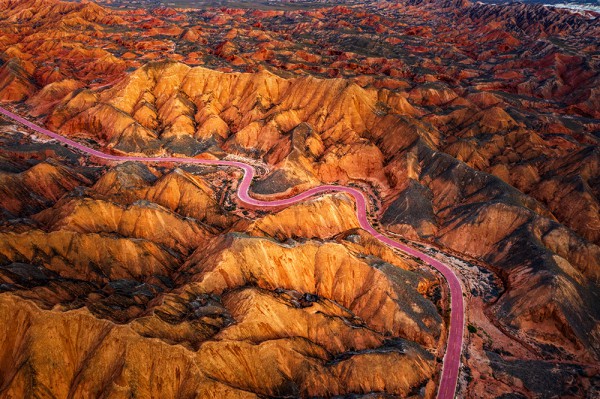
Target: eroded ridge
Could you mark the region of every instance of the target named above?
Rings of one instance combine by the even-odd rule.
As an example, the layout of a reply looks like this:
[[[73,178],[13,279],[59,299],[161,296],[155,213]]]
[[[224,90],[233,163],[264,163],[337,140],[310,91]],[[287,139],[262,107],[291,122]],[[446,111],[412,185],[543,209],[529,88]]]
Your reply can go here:
[[[448,283],[451,297],[451,314],[448,341],[437,398],[442,399],[454,398],[457,383],[463,342],[464,319],[464,307],[461,283],[452,269],[445,264],[415,249],[386,237],[374,228],[368,220],[367,201],[364,194],[359,190],[352,187],[333,185],[322,185],[308,190],[289,198],[270,201],[258,200],[250,196],[250,187],[255,174],[254,168],[250,165],[237,161],[176,157],[149,157],[107,154],[84,145],[41,127],[12,112],[0,107],[0,113],[9,118],[24,125],[37,132],[57,140],[87,154],[100,158],[113,161],[164,162],[225,166],[235,167],[243,170],[244,174],[237,190],[238,197],[243,204],[258,207],[280,207],[293,205],[313,196],[329,192],[336,192],[348,194],[354,198],[356,205],[356,214],[361,228],[368,232],[383,243],[422,260],[442,274]]]

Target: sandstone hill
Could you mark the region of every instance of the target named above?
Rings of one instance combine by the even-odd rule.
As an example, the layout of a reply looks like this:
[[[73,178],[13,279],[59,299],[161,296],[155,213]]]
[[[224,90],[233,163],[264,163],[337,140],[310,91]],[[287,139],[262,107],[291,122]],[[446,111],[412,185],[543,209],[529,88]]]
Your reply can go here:
[[[324,183],[359,185],[371,196],[377,227],[457,256],[467,291],[469,323],[461,392],[465,397],[517,397],[591,396],[597,392],[600,352],[600,140],[600,17],[537,5],[497,5],[449,1],[382,1],[331,7],[311,3],[265,10],[220,7],[196,9],[146,8],[120,10],[116,0],[108,6],[52,0],[0,0],[0,103],[53,130],[104,151],[120,154],[242,156],[265,165],[267,171],[250,188],[259,198],[280,197]],[[337,395],[433,397],[445,338],[447,301],[439,277],[418,263],[398,255],[358,228],[352,201],[344,195],[328,195],[270,213],[237,207],[234,192],[240,173],[231,169],[132,163],[112,164],[88,158],[52,142],[31,140],[17,127],[0,120],[0,326],[17,325],[0,346],[0,397],[64,396],[261,397],[333,397]]]

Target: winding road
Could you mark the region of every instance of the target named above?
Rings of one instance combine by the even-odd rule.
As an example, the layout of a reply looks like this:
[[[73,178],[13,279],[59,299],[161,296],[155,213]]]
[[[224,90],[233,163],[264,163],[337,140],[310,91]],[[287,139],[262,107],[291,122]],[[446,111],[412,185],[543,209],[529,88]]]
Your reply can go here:
[[[394,241],[373,228],[368,219],[367,212],[367,201],[362,191],[352,187],[332,185],[324,185],[313,188],[290,198],[268,201],[254,199],[249,195],[250,187],[256,172],[252,166],[238,161],[234,161],[177,157],[158,157],[124,156],[107,154],[76,142],[70,139],[41,127],[27,120],[20,116],[0,107],[0,114],[37,132],[55,139],[80,151],[99,158],[115,161],[162,162],[227,166],[243,169],[244,175],[237,191],[238,198],[244,204],[261,207],[276,207],[287,206],[297,203],[315,195],[327,192],[339,192],[351,195],[356,203],[356,214],[361,228],[368,232],[383,243],[422,260],[441,273],[447,281],[451,296],[451,313],[446,352],[444,358],[437,399],[449,399],[454,398],[458,378],[463,341],[463,335],[465,319],[462,288],[458,278],[449,266],[407,245]]]

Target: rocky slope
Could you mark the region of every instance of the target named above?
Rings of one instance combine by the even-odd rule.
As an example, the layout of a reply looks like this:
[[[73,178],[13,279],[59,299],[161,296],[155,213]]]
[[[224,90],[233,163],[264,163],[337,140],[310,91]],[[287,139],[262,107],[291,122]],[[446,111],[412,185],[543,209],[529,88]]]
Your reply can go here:
[[[95,136],[105,135],[109,146],[124,151],[149,151],[161,147],[173,151],[171,140],[197,140],[199,147],[207,140],[225,151],[247,156],[261,156],[277,170],[256,185],[275,187],[275,192],[316,181],[346,183],[359,180],[368,182],[380,191],[386,208],[383,219],[394,232],[437,239],[441,245],[489,263],[504,276],[506,285],[513,286],[511,269],[522,268],[550,275],[556,289],[541,288],[548,300],[533,309],[518,309],[532,303],[527,298],[536,291],[526,283],[514,301],[508,295],[495,305],[499,319],[508,327],[524,330],[524,320],[532,318],[557,325],[556,329],[539,340],[598,351],[598,337],[594,326],[598,316],[587,300],[572,298],[571,292],[578,292],[591,299],[598,290],[586,281],[597,281],[600,251],[596,244],[599,223],[594,185],[579,195],[559,195],[558,190],[568,190],[569,183],[585,170],[588,180],[598,180],[597,153],[584,143],[576,147],[579,155],[563,150],[554,150],[548,141],[496,105],[482,109],[474,104],[467,108],[466,122],[458,122],[454,136],[435,127],[440,121],[431,117],[427,124],[404,112],[402,105],[388,90],[365,89],[340,80],[320,81],[313,78],[283,79],[271,74],[225,74],[175,63],[149,64],[112,89],[98,94],[99,103],[89,103],[89,108],[71,108],[69,100],[48,118],[50,126],[68,135],[82,131]],[[141,139],[129,120],[135,118],[135,100],[152,97],[158,124],[165,127],[161,137],[139,123],[146,132]],[[509,252],[506,245],[539,246],[539,251],[530,252],[531,264]],[[469,131],[497,138],[476,149],[468,144]],[[207,122],[202,117],[214,111],[212,120],[219,120],[224,129],[205,136]],[[554,255],[562,257],[568,269],[587,273],[570,281],[568,272],[556,262]],[[503,177],[521,190],[512,187],[499,178],[476,169],[500,172],[502,166],[508,171]],[[189,129],[168,127],[175,115],[177,121],[187,117]],[[540,156],[555,155],[554,165],[544,161],[545,172],[538,172]],[[583,240],[567,229],[551,226],[558,218],[589,241]],[[171,103],[186,98],[186,112],[173,107]],[[560,303],[556,312],[543,311],[553,301]],[[579,314],[579,322],[563,322],[572,314]],[[532,162],[526,166],[520,160],[532,155]],[[508,165],[505,157],[514,157],[517,162]],[[247,132],[262,124],[250,138]],[[579,163],[565,160],[577,156]],[[484,238],[473,242],[473,234]],[[577,170],[565,165],[582,165]],[[444,149],[455,158],[439,152]],[[497,135],[501,131],[510,131],[504,136]],[[126,126],[123,131],[108,132]],[[137,140],[136,147],[126,145]],[[64,115],[78,115],[70,120]],[[535,336],[537,326],[529,331]],[[420,213],[416,204],[425,209]],[[573,252],[582,253],[575,259]]]
[[[298,6],[266,11],[228,8],[116,10],[91,3],[66,3],[53,0],[0,0],[0,102],[62,134],[114,153],[243,156],[267,166],[251,188],[258,198],[288,195],[322,183],[357,184],[372,196],[372,216],[391,232],[448,251],[492,273],[494,283],[481,289],[479,277],[464,276],[472,318],[464,376],[472,369],[476,379],[462,383],[466,397],[500,396],[515,385],[524,397],[544,396],[546,391],[530,381],[547,380],[552,364],[580,361],[581,365],[565,367],[560,392],[567,392],[572,381],[579,395],[593,395],[598,376],[585,365],[596,364],[600,355],[600,286],[599,49],[600,19],[541,6],[471,4],[467,2],[377,2],[337,7]],[[1,300],[21,310],[33,339],[6,343],[1,352],[52,356],[31,346],[39,323],[45,330],[69,317],[81,317],[82,331],[98,327],[118,336],[118,348],[139,344],[148,355],[164,344],[183,352],[168,362],[190,374],[157,387],[144,379],[141,395],[322,396],[371,393],[432,396],[444,324],[435,306],[445,307],[436,278],[387,249],[358,228],[350,199],[342,195],[329,195],[270,214],[254,209],[238,210],[231,190],[240,175],[234,170],[135,164],[100,165],[52,143],[32,142],[5,124],[0,155],[0,260]],[[80,346],[72,354],[81,368],[48,387],[55,377],[28,363],[45,391],[115,394],[161,358],[150,354],[138,365],[123,364],[122,375],[90,379],[82,370],[95,366],[88,344],[73,338]],[[0,394],[22,396],[26,375],[3,375]],[[539,365],[539,376],[516,375],[522,361]],[[112,362],[125,357],[117,350],[97,353]],[[385,372],[391,368],[412,371],[405,376]],[[82,334],[97,349],[97,338]],[[198,364],[201,351],[211,362]]]
[[[35,192],[37,182],[56,181],[49,194],[33,208],[14,204],[29,204],[31,199],[15,194],[5,209],[5,226],[0,234],[0,317],[6,329],[0,352],[0,395],[4,397],[30,397],[50,392],[53,396],[91,396],[232,397],[331,396],[377,392],[404,395],[432,396],[444,337],[436,277],[399,256],[357,228],[353,203],[343,195],[328,196],[251,220],[227,211],[226,198],[217,194],[222,181],[234,178],[234,170],[193,168],[185,170],[130,163],[88,170],[73,153],[48,154],[52,159],[38,160],[24,153],[25,136],[15,143],[10,132],[3,148],[3,176],[30,182],[16,186]],[[39,179],[32,182],[21,177],[34,169]],[[306,240],[308,223],[315,227],[312,240]],[[323,214],[329,210],[339,216],[325,220]]]

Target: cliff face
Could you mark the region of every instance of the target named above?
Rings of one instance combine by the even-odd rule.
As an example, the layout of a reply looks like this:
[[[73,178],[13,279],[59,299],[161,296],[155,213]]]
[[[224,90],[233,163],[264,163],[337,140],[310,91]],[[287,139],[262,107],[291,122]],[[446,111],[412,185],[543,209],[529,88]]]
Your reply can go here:
[[[323,8],[307,4],[270,11],[224,8],[127,10],[51,0],[0,0],[0,101],[54,131],[116,154],[239,156],[265,167],[250,189],[256,197],[286,196],[323,183],[360,185],[369,195],[378,228],[452,252],[466,262],[453,261],[464,279],[470,324],[465,372],[482,378],[462,384],[467,397],[500,397],[509,385],[528,398],[547,395],[536,381],[553,381],[556,393],[588,395],[597,371],[584,369],[600,357],[600,314],[596,305],[600,290],[600,208],[598,19],[595,15],[521,4],[495,5],[432,1],[383,2]],[[19,320],[19,335],[1,343],[0,365],[18,362],[20,369],[0,368],[0,395],[17,397],[52,392],[64,395],[224,397],[361,395],[366,393],[432,397],[437,372],[435,356],[445,340],[439,281],[417,264],[401,257],[358,228],[353,202],[345,195],[325,195],[275,212],[239,208],[233,191],[240,171],[185,165],[100,164],[52,142],[31,141],[10,123],[1,124],[0,162],[0,317]],[[47,330],[58,331],[48,341],[65,351],[48,351],[40,341]],[[543,371],[533,377],[517,373],[527,360]],[[581,364],[564,366],[554,382],[550,368],[577,360]],[[165,374],[158,371],[161,360],[169,365]]]

